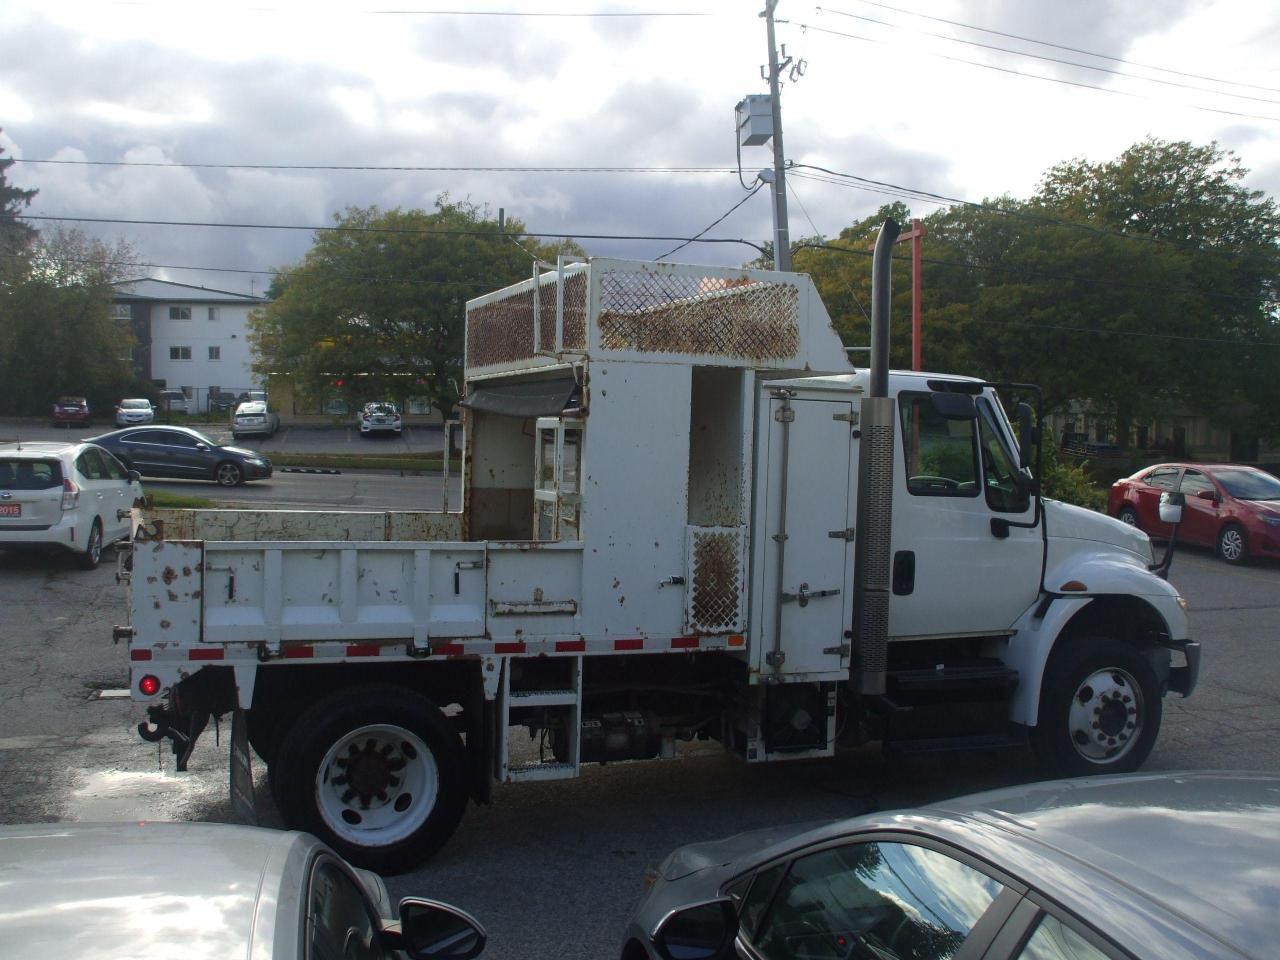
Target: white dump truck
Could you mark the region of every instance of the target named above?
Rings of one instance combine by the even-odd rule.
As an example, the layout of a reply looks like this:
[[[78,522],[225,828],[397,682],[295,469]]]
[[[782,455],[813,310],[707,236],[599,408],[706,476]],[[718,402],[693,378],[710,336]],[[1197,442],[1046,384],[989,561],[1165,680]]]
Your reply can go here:
[[[1134,770],[1153,748],[1167,692],[1192,693],[1199,661],[1180,595],[1160,576],[1146,535],[1105,516],[1042,498],[994,385],[957,375],[887,372],[883,333],[871,371],[853,368],[810,279],[799,274],[595,258],[535,267],[533,278],[467,304],[461,511],[374,514],[194,511],[161,523],[142,517],[128,562],[132,622],[116,631],[129,644],[133,698],[149,705],[145,739],[170,739],[181,770],[210,717],[233,715],[233,794],[249,800],[247,741],[267,766],[271,791],[286,824],[318,834],[358,865],[398,871],[434,853],[454,831],[468,801],[487,802],[494,784],[576,777],[584,764],[671,757],[677,741],[712,738],[749,764],[833,756],[840,745],[878,741],[898,752],[1032,745],[1053,769],[1069,775]]]

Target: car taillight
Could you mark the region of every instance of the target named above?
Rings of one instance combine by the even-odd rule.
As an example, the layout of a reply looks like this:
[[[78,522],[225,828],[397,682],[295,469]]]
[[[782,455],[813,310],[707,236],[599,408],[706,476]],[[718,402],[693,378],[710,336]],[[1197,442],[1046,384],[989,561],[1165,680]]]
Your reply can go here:
[[[362,419],[367,422],[370,420],[370,415],[367,413],[363,414],[362,415]]]
[[[71,479],[68,478],[63,480],[63,491],[61,503],[61,510],[66,511],[71,510],[76,508],[80,491],[78,487]]]
[[[397,422],[401,420],[401,416],[398,414],[393,415],[393,420]]]
[[[139,680],[138,687],[140,692],[145,696],[153,696],[158,693],[161,687],[161,682],[156,676],[147,674]]]

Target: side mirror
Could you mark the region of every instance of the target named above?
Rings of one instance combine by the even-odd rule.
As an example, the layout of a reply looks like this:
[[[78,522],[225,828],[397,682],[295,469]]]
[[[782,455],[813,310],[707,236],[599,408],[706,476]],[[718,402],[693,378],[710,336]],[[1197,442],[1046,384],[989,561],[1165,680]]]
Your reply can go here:
[[[725,898],[718,899],[673,911],[661,921],[654,933],[653,943],[662,960],[728,960],[735,954],[733,944],[739,929],[736,907],[732,900]]]
[[[404,898],[399,905],[400,927],[400,944],[396,947],[414,960],[470,960],[482,953],[487,941],[487,934],[478,921],[460,909],[440,902],[417,898]]]
[[[1159,518],[1162,523],[1176,526],[1182,522],[1182,511],[1185,500],[1184,494],[1177,491],[1166,491],[1161,493],[1158,508]]]
[[[946,420],[974,420],[977,416],[977,411],[973,396],[964,393],[942,392],[935,392],[930,395],[934,411]]]
[[[206,451],[210,449],[208,445],[202,442],[197,442],[196,447],[201,450],[205,450]]]
[[[129,470],[127,473],[127,478],[129,482],[139,482],[142,478],[140,473],[136,470]]]
[[[1033,411],[1029,404],[1020,401],[1016,408],[1016,415],[1018,424],[1019,462],[1020,468],[1024,470],[1032,466],[1033,459],[1032,455],[1038,442],[1038,429],[1033,422]]]

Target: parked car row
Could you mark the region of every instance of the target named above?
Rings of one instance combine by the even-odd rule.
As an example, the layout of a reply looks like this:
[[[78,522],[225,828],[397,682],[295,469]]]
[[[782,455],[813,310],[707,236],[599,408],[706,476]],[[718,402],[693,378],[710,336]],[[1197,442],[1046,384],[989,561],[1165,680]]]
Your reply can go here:
[[[180,389],[168,388],[160,391],[157,403],[145,398],[123,398],[114,407],[114,420],[117,426],[128,426],[154,422],[157,411],[192,413],[192,400]],[[92,423],[92,411],[87,397],[69,395],[60,397],[52,406],[52,426],[84,426]],[[208,409],[217,412],[237,412],[246,403],[267,404],[267,396],[263,390],[243,391],[238,394],[222,393],[211,395],[208,399]]]
[[[1116,481],[1110,491],[1107,513],[1155,537],[1169,538],[1173,528],[1159,520],[1158,508],[1161,493],[1178,490],[1186,497],[1178,534],[1179,542],[1213,548],[1223,560],[1237,565],[1251,558],[1280,558],[1280,479],[1257,468],[1231,464],[1164,463],[1143,468],[1129,477]]]

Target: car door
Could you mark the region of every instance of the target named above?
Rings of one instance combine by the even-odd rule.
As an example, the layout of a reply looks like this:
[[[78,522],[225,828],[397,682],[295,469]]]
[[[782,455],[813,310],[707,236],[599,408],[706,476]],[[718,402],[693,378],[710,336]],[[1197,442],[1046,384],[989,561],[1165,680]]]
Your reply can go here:
[[[975,960],[982,956],[1020,901],[1024,890],[952,849],[920,840],[879,837],[850,842],[843,840],[758,871],[740,904],[739,953],[754,960],[787,960],[798,957],[891,960]]]
[[[83,515],[96,516],[102,518],[104,542],[109,542],[108,535],[114,524],[115,502],[115,493],[107,476],[105,464],[95,447],[86,447],[77,455],[74,465],[78,476],[75,480],[81,489],[79,502]]]
[[[207,479],[211,476],[212,464],[207,449],[201,449],[198,441],[188,434],[174,430],[161,431],[161,442],[172,471],[170,475],[175,477]]]
[[[1173,529],[1160,521],[1158,511],[1160,495],[1164,492],[1176,489],[1178,478],[1181,468],[1177,466],[1161,466],[1152,469],[1136,481],[1134,492],[1134,504],[1138,514],[1140,527],[1149,534],[1167,537]]]
[[[1202,471],[1187,466],[1178,484],[1178,490],[1184,494],[1183,518],[1179,536],[1184,542],[1204,546],[1211,546],[1215,544],[1218,530],[1221,523],[1222,500],[1211,478]]]
[[[162,443],[164,431],[158,429],[137,430],[126,434],[118,441],[121,453],[127,463],[144,475],[159,477],[172,476],[172,464],[166,448]]]
[[[125,538],[130,534],[130,511],[136,494],[141,491],[128,477],[128,473],[115,457],[104,449],[93,447],[88,449],[100,459],[105,478],[104,494],[104,504],[110,503],[108,512],[102,513],[107,542]]]

